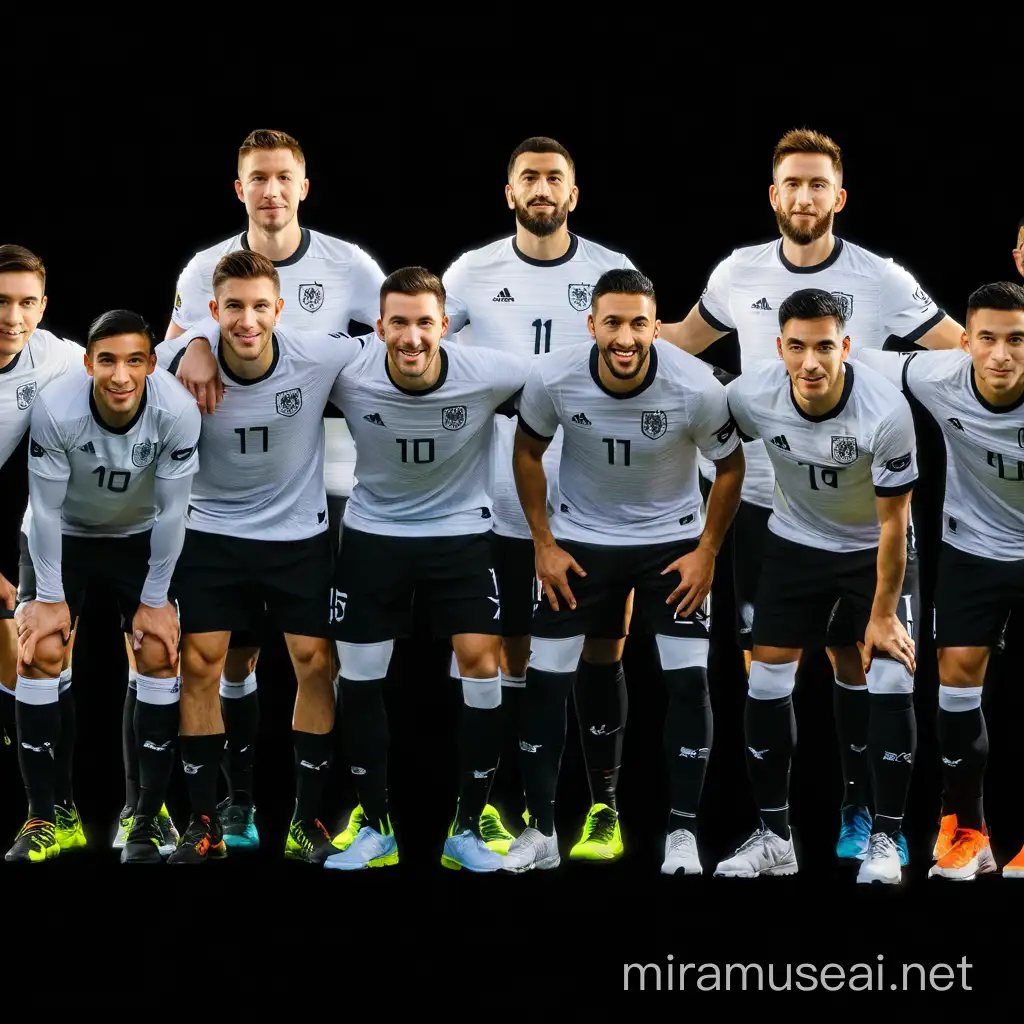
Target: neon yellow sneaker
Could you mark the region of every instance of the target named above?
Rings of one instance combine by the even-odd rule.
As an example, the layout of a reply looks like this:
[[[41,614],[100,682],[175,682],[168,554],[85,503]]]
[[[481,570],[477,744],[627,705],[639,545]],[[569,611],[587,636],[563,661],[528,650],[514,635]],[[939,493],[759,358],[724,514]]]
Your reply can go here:
[[[358,804],[350,814],[346,827],[333,838],[332,845],[336,851],[344,851],[351,845],[355,838],[366,822],[362,806]]]
[[[331,845],[331,837],[318,818],[310,822],[292,820],[286,842],[284,854],[285,858],[319,866],[334,851]]]
[[[503,825],[499,813],[495,807],[489,804],[484,809],[479,820],[479,832],[487,847],[494,852],[506,856],[509,847],[515,838]]]
[[[591,806],[579,842],[570,850],[570,860],[613,862],[621,858],[624,849],[617,812],[607,805],[601,803]]]
[[[4,857],[8,863],[38,863],[59,856],[60,848],[55,835],[55,824],[38,818],[30,818],[25,823],[19,833],[14,844]]]
[[[88,844],[76,806],[72,803],[71,808],[65,808],[59,805],[55,806],[55,836],[62,852],[83,848]]]

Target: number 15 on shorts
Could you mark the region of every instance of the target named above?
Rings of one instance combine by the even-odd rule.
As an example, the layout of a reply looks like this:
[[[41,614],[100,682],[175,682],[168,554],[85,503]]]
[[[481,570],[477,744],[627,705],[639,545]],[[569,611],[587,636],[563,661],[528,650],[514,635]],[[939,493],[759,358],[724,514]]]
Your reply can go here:
[[[347,602],[347,594],[331,587],[330,596],[330,600],[329,623],[341,623],[344,619]]]

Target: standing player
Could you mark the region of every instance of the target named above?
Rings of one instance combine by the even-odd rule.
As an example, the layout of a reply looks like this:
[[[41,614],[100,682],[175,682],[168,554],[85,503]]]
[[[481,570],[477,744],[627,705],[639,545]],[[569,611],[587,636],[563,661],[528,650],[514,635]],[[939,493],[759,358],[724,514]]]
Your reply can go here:
[[[168,597],[169,582],[184,538],[184,518],[192,477],[197,468],[200,416],[193,400],[168,374],[157,368],[150,327],[137,314],[117,309],[98,318],[89,330],[84,371],[69,372],[38,394],[32,408],[29,456],[31,517],[29,544],[35,575],[34,598],[18,610],[20,654],[25,674],[19,676],[16,694],[20,764],[29,800],[28,818],[6,860],[38,863],[60,853],[55,831],[54,752],[60,740],[59,682],[65,646],[90,586],[104,582],[116,593],[123,630],[132,637],[136,655],[138,696],[134,724],[140,779],[139,803],[121,861],[161,863],[158,816],[170,775],[178,718],[178,623],[175,605]]]
[[[516,218],[516,234],[461,255],[444,276],[455,331],[470,321],[454,340],[536,358],[578,343],[590,348],[587,321],[594,284],[606,269],[633,268],[629,258],[568,231],[567,219],[578,203],[575,165],[566,148],[553,139],[533,136],[514,148],[507,167],[506,201]],[[569,855],[574,858],[612,860],[622,855],[622,842],[617,815],[616,792],[627,707],[626,689],[621,660],[624,640],[592,637],[585,642],[575,695],[592,803],[581,838]],[[517,497],[511,466],[516,423],[500,417],[495,424],[492,454],[491,486],[494,504],[495,561],[502,595],[502,682],[506,716],[504,752],[508,759],[518,757],[517,709],[525,682],[536,590],[531,532]],[[544,462],[552,511],[557,499],[557,468],[562,436],[559,430],[546,453]],[[504,852],[512,838],[495,810],[489,806],[484,829],[494,849]],[[523,798],[515,763],[508,763],[504,777],[511,782],[502,808]]]
[[[939,677],[938,737],[943,767],[945,809],[930,877],[968,880],[997,869],[984,820],[982,791],[989,744],[982,704],[983,685],[992,649],[1001,645],[1006,622],[1024,612],[1024,442],[1019,413],[1024,400],[1024,288],[1017,284],[997,283],[980,287],[968,299],[964,352],[916,353],[904,361],[893,353],[867,353],[862,360],[884,372],[927,410],[943,432],[947,456],[942,541],[934,601]],[[1003,877],[1024,878],[1023,850],[1003,867]]]
[[[440,344],[448,326],[442,281],[421,267],[394,271],[382,286],[377,330],[385,345],[367,343],[360,357],[344,368],[331,397],[351,424],[357,447],[356,485],[345,513],[345,527],[336,575],[332,617],[339,642],[342,746],[355,780],[363,815],[345,849],[326,860],[328,869],[352,870],[398,862],[398,852],[387,805],[388,726],[382,695],[395,638],[411,634],[413,601],[417,593],[429,600],[434,635],[451,638],[463,688],[460,730],[461,777],[458,804],[441,857],[444,867],[482,872],[501,870],[506,859],[486,846],[482,819],[500,756],[502,691],[499,674],[501,588],[492,557],[492,514],[488,486],[488,451],[494,414],[507,409],[527,378],[529,361],[521,357]]]
[[[897,847],[916,744],[913,704],[914,644],[897,614],[906,566],[906,536],[911,494],[917,476],[915,431],[908,403],[880,374],[847,358],[850,347],[841,304],[830,292],[816,288],[797,291],[779,305],[778,362],[759,361],[727,386],[729,406],[742,436],[766,439],[775,474],[775,499],[764,547],[764,563],[755,600],[752,659],[744,724],[748,769],[762,823],[732,857],[718,864],[715,875],[733,877],[793,874],[798,868],[788,821],[789,772],[796,731],[792,700],[798,660],[805,647],[825,641],[843,664],[861,664],[867,680],[869,719],[866,739],[876,798],[868,851],[858,873],[858,882],[899,883],[902,861]]]
[[[508,849],[510,869],[553,868],[560,862],[554,823],[554,804],[566,727],[566,699],[587,637],[619,639],[625,634],[626,599],[634,587],[646,621],[654,631],[670,701],[663,736],[671,784],[662,873],[701,874],[697,843],[698,808],[712,740],[712,716],[707,683],[709,617],[706,602],[718,552],[739,503],[744,459],[722,386],[705,364],[656,339],[660,325],[652,283],[636,270],[607,270],[595,284],[588,324],[595,345],[568,347],[534,365],[521,399],[514,458],[517,489],[535,541],[537,575],[546,594],[535,615],[521,729],[529,825]],[[543,456],[559,425],[565,437],[559,472],[558,512],[549,521]],[[697,450],[715,462],[719,474],[709,496],[706,525],[703,520],[696,461]]]
[[[769,199],[782,237],[775,241],[736,249],[713,270],[701,299],[680,324],[664,325],[661,336],[696,355],[729,331],[737,330],[744,373],[760,361],[776,362],[776,316],[784,298],[809,283],[833,294],[841,305],[855,355],[863,348],[881,348],[887,341],[933,349],[958,347],[963,328],[938,308],[909,273],[896,263],[833,235],[833,221],[846,204],[841,153],[833,140],[817,132],[804,129],[787,132],[775,147]],[[868,702],[863,685],[858,685],[856,659],[846,666],[829,651],[835,674],[834,707],[845,783],[837,854],[842,860],[862,859],[866,855],[870,826],[867,750]],[[734,573],[738,645],[748,653],[752,646],[752,614],[773,498],[773,468],[762,441],[747,445],[747,468],[735,530]],[[918,568],[912,528],[908,538],[908,575],[901,602],[910,605],[909,630],[919,619]],[[906,845],[900,836],[901,855],[906,862]]]
[[[355,244],[299,226],[298,209],[309,189],[303,152],[297,140],[280,131],[256,130],[245,139],[239,151],[235,191],[248,212],[248,229],[194,255],[180,276],[166,339],[172,339],[208,315],[214,269],[219,259],[232,251],[249,250],[267,257],[278,271],[284,303],[279,321],[285,328],[348,333],[351,320],[371,326],[376,321],[382,273],[376,262]],[[233,637],[220,686],[228,750],[229,797],[218,807],[228,846],[255,847],[259,841],[253,813],[253,767],[259,717],[256,672],[260,636],[241,631]],[[340,523],[351,486],[354,455],[350,434],[343,420],[332,414],[325,423],[326,449],[325,474],[330,523]],[[204,343],[196,342],[178,376],[192,388],[203,409],[214,410],[222,383]]]

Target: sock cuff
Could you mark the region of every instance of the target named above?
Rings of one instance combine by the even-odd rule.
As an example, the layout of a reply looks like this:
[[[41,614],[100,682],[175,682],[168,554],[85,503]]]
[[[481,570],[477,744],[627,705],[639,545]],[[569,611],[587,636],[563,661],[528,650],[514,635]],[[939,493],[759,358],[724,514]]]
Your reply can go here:
[[[516,688],[525,688],[526,682],[526,678],[525,674],[521,675],[515,675],[505,674],[502,670],[500,673],[501,685]]]
[[[159,678],[138,674],[136,678],[137,686],[137,700],[141,703],[153,705],[170,705],[178,703],[180,698],[181,678],[175,677]]]
[[[39,705],[56,704],[59,700],[59,689],[60,681],[59,677],[36,679],[31,679],[18,675],[15,697],[17,701],[24,704]]]
[[[752,661],[748,683],[748,697],[758,700],[771,700],[791,697],[794,690],[798,662],[774,664]]]
[[[938,703],[941,710],[954,713],[970,711],[981,708],[983,687],[956,687],[940,685],[938,699]]]
[[[16,691],[7,687],[0,681],[0,694],[4,694],[12,698],[16,698]]]
[[[137,673],[133,670],[129,669],[128,674],[128,687],[130,690],[137,691]]]
[[[257,682],[256,673],[252,672],[243,680],[237,682],[228,680],[222,673],[220,684],[220,697],[227,699],[241,699],[257,691]]]
[[[464,703],[468,707],[485,710],[493,710],[501,706],[501,674],[486,679],[461,677]]]
[[[846,691],[857,693],[867,693],[867,685],[854,685],[841,681],[836,675],[834,678],[835,685]]]

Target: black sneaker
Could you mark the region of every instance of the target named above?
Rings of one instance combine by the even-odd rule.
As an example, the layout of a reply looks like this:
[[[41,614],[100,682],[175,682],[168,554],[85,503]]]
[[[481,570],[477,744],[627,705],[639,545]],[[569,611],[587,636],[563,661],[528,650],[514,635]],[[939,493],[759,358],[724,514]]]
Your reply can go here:
[[[163,859],[160,853],[162,834],[156,815],[148,819],[135,815],[119,860],[122,864],[135,863],[161,864]]]
[[[197,864],[212,860],[222,859],[228,854],[223,837],[223,831],[219,823],[203,815],[197,820],[192,818],[176,849],[168,859],[168,864]]]
[[[6,854],[5,860],[10,863],[39,863],[59,855],[60,847],[56,837],[55,823],[36,818],[29,818],[22,827],[13,846]]]
[[[328,856],[337,852],[332,845],[332,838],[318,818],[310,822],[292,821],[286,841],[286,846],[284,855],[286,859],[295,860],[321,866]]]

